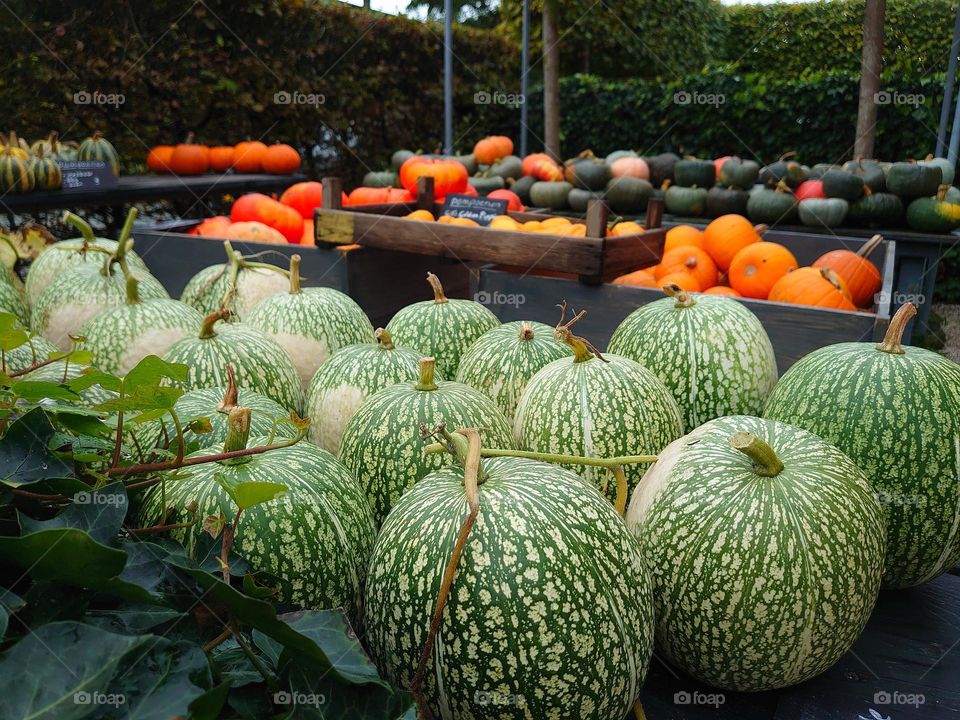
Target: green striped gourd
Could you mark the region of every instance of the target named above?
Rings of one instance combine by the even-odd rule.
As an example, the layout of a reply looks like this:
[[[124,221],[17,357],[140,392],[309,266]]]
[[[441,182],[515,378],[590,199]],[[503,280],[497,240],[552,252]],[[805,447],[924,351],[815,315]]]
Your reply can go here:
[[[35,305],[41,293],[68,271],[84,265],[102,267],[105,257],[117,250],[117,241],[94,236],[93,230],[87,222],[72,213],[66,212],[63,221],[72,225],[81,232],[81,237],[60,241],[46,248],[31,264],[25,283],[27,300],[31,307]],[[131,268],[146,273],[148,268],[139,256],[128,246],[125,252],[126,260]]]
[[[165,484],[165,503],[159,486],[152,487],[145,497],[139,515],[140,526],[153,526],[164,517],[166,506],[174,508],[180,521],[188,518],[187,506],[196,501],[199,517],[222,514],[231,522],[238,510],[219,483],[267,482],[285,485],[288,491],[271,501],[243,510],[233,547],[255,570],[269,573],[282,581],[278,600],[311,609],[343,608],[354,623],[360,621],[364,580],[375,535],[369,509],[355,479],[332,455],[304,441],[292,446],[242,458],[191,466],[190,475]],[[249,409],[236,407],[229,416],[230,425],[223,451],[241,450],[248,445]],[[184,543],[190,553],[204,531],[199,524],[170,533],[174,538]],[[266,445],[268,438],[250,438],[249,446]],[[196,453],[193,457],[211,454],[209,449]]]
[[[19,372],[45,361],[54,353],[60,352],[58,348],[40,335],[32,335],[24,344],[3,353],[1,371],[6,374]]]
[[[687,432],[709,420],[729,414],[760,414],[777,381],[777,365],[772,345],[761,323],[751,311],[737,301],[719,296],[697,295],[695,299],[675,285],[664,289],[671,296],[642,306],[629,315],[617,328],[608,344],[608,352],[631,358],[656,374],[672,393],[680,408]]]
[[[542,323],[517,321],[498,326],[488,331],[472,344],[462,358],[457,373],[456,380],[476,388],[492,399],[508,419],[513,420],[522,392],[533,375],[549,363],[572,354],[570,348],[553,337],[553,328]]]
[[[0,159],[0,193],[20,193],[29,192],[33,187],[33,179],[30,169],[29,161],[9,154],[1,154]]]
[[[34,181],[34,189],[39,190],[55,190],[60,188],[62,184],[62,171],[59,165],[51,154],[45,154],[42,148],[38,148],[31,159],[31,170]]]
[[[194,307],[204,315],[224,307],[229,310],[237,320],[243,321],[252,308],[264,299],[272,295],[286,293],[289,287],[286,271],[272,264],[255,262],[247,259],[233,249],[230,241],[225,241],[224,245],[228,259],[227,263],[210,266],[201,270],[190,279],[181,294],[180,300]]]
[[[25,293],[19,283],[5,267],[0,267],[0,312],[12,314],[23,324],[28,326],[30,321],[30,310],[26,300]]]
[[[710,421],[667,447],[646,475],[631,500],[626,523],[639,540],[653,574],[657,644],[670,661],[712,686],[739,691],[760,691],[793,685],[823,672],[847,652],[867,622],[879,590],[885,543],[883,513],[863,472],[837,448],[809,432],[787,424],[748,416],[730,416]]]
[[[638,546],[621,519],[602,495],[564,468],[528,459],[496,458],[481,461],[482,482],[478,487],[479,513],[464,546],[421,687],[435,717],[478,720],[506,717],[569,720],[619,720],[630,712],[645,677],[652,648],[653,614],[650,577]],[[398,686],[410,687],[425,642],[442,577],[468,506],[462,469],[449,467],[431,473],[398,502],[380,532],[372,556],[366,592],[366,618],[370,651],[382,674]]]
[[[802,427],[837,445],[865,472],[886,511],[888,532],[884,584],[890,587],[908,587],[931,580],[954,566],[960,558],[960,366],[937,353],[901,344],[903,329],[916,310],[909,304],[898,309],[882,343],[843,343],[824,347],[804,357],[786,372],[771,396],[764,415]]]
[[[292,424],[279,421],[289,417],[289,412],[278,403],[251,390],[237,388],[233,367],[226,366],[227,382],[225,387],[195,389],[185,393],[176,401],[174,409],[183,428],[184,442],[187,447],[203,448],[222,445],[226,438],[229,412],[237,406],[251,409],[250,430],[251,435],[285,439],[295,437],[296,431]],[[170,418],[166,416],[161,420],[132,425],[133,435],[142,448],[159,447],[177,449],[176,427]],[[206,432],[199,432],[190,427],[190,422],[206,417],[211,424]]]
[[[59,150],[59,132],[53,129],[46,138],[39,139],[30,144],[30,150],[31,154],[36,154],[38,150],[43,152],[43,154],[55,158]]]
[[[161,283],[147,272],[129,269],[126,259],[126,252],[131,242],[130,237],[136,210],[131,209],[114,253],[107,255],[100,266],[86,263],[52,280],[51,284],[41,293],[32,310],[31,325],[33,332],[41,334],[64,351],[71,349],[72,344],[71,335],[77,336],[87,321],[106,308],[124,304],[127,299],[127,274],[131,273],[139,282],[138,291],[140,298],[144,300],[169,297]]]
[[[79,160],[84,161],[105,161],[112,170],[114,175],[120,176],[120,171],[119,158],[117,152],[111,143],[103,137],[99,131],[95,131],[92,136],[82,141],[79,146],[77,155]]]
[[[186,337],[173,344],[163,356],[166,361],[186,364],[190,371],[186,382],[177,384],[187,390],[224,386],[227,382],[226,365],[233,365],[238,386],[251,389],[277,402],[286,409],[301,412],[303,401],[303,391],[293,363],[282,347],[259,330],[242,324],[216,323],[228,319],[229,313],[223,309],[205,316],[197,335]]]
[[[412,304],[399,310],[389,322],[386,329],[391,333],[394,342],[402,347],[408,347],[435,358],[437,368],[443,377],[455,378],[461,357],[475,340],[492,328],[500,324],[496,316],[480,303],[468,300],[447,298],[438,277],[432,273],[428,273],[428,280],[434,292],[434,299]]]
[[[359,343],[371,343],[374,339],[374,329],[361,307],[348,296],[334,289],[317,287],[301,288],[299,271],[300,255],[293,255],[290,264],[289,291],[272,295],[259,302],[247,315],[244,322],[261,330],[284,348],[293,361],[305,390],[317,371],[338,348]]]
[[[473,388],[453,381],[436,381],[434,375],[435,363],[433,358],[423,358],[420,364],[419,381],[392,385],[378,392],[364,402],[345,428],[340,448],[340,460],[355,474],[366,494],[378,527],[382,524],[394,503],[417,482],[432,471],[453,462],[450,456],[424,454],[420,426],[432,429],[443,423],[449,428],[484,427],[485,436],[492,447],[509,448],[512,444],[509,422],[491,400]]]
[[[416,382],[419,376],[420,354],[407,348],[395,347],[389,334],[384,328],[378,328],[375,333],[376,344],[365,343],[353,345],[338,350],[318,370],[311,381],[307,391],[304,414],[311,419],[310,440],[335,455],[339,455],[341,441],[344,430],[363,402],[380,390],[397,383]]]
[[[614,354],[599,355],[586,341],[573,335],[569,329],[572,322],[557,328],[557,336],[572,348],[574,355],[550,363],[531,378],[519,401],[514,422],[514,435],[517,448],[544,453],[605,457],[636,455],[654,455],[683,433],[683,421],[680,411],[670,392],[652,372],[633,360]],[[605,468],[570,466],[586,479],[604,490],[611,499],[616,498],[616,483]],[[629,465],[624,470],[631,489],[642,477],[646,465]]]
[[[181,302],[168,298],[141,299],[138,290],[139,283],[135,275],[127,270],[126,292],[126,303],[106,308],[94,316],[80,329],[80,335],[85,338],[83,348],[92,352],[92,364],[102,371],[123,377],[147,355],[162,356],[175,342],[196,332],[203,320],[203,316],[193,308]]]

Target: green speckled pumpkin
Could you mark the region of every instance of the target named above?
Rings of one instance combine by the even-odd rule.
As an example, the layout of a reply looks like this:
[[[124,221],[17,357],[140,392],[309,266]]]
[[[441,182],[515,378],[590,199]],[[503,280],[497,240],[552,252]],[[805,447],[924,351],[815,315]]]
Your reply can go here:
[[[492,399],[508,419],[513,420],[516,408],[524,389],[532,376],[549,363],[572,354],[572,349],[554,338],[553,328],[541,323],[522,321],[516,321],[491,329],[477,340],[462,358],[456,377],[457,381],[474,387]]]
[[[515,443],[519,449],[545,453],[605,457],[633,455],[654,455],[684,432],[682,415],[670,391],[654,373],[629,358],[611,354],[597,355],[585,341],[572,335],[568,325],[558,328],[558,337],[565,340],[574,351],[573,357],[562,358],[547,365],[530,379],[519,401],[514,422]],[[595,467],[570,466],[590,482],[605,490],[610,499],[616,498],[616,484],[608,470]],[[631,465],[624,470],[631,489],[641,478],[647,466]]]
[[[19,282],[9,275],[5,267],[0,267],[0,312],[8,313],[15,316],[22,324],[29,325],[30,319],[30,310],[22,287],[17,284]]]
[[[835,444],[865,471],[887,512],[888,536],[884,584],[893,587],[907,587],[926,582],[951,569],[960,559],[960,390],[960,366],[937,353],[900,344],[903,328],[915,311],[912,305],[903,305],[892,320],[884,343],[843,343],[825,347],[808,354],[786,372],[769,400],[764,416],[801,426]]]
[[[271,264],[250,261],[233,249],[229,241],[225,241],[224,245],[228,259],[227,263],[209,266],[201,270],[190,279],[181,294],[180,300],[194,307],[204,315],[224,307],[230,311],[235,319],[243,321],[252,308],[264,299],[272,295],[286,293],[290,287],[286,271]]]
[[[338,348],[359,343],[370,343],[374,341],[374,330],[365,313],[352,298],[334,289],[317,287],[301,288],[299,272],[300,255],[291,257],[289,292],[272,295],[259,302],[247,315],[245,323],[261,330],[284,348],[293,361],[304,388],[308,386],[315,373]]]
[[[278,600],[311,609],[342,607],[354,623],[361,621],[362,595],[366,571],[375,536],[369,509],[355,479],[331,454],[303,441],[297,445],[247,457],[245,462],[215,462],[193,466],[190,475],[166,484],[166,506],[176,509],[181,520],[186,517],[186,507],[195,500],[200,517],[222,513],[231,522],[237,509],[216,478],[218,474],[228,483],[265,481],[284,485],[288,489],[281,497],[243,511],[233,547],[257,570],[269,573],[282,581]],[[138,517],[142,527],[156,524],[164,514],[159,486],[153,487],[145,497]],[[193,544],[204,531],[199,524],[171,533],[192,552]],[[265,444],[268,438],[253,438],[238,445],[229,436],[224,446],[234,449]],[[230,416],[231,425],[246,410],[238,408]],[[210,454],[205,449],[195,455]]]
[[[227,317],[227,311],[218,311],[210,314],[204,319],[197,335],[186,337],[173,344],[163,356],[166,361],[186,364],[189,369],[188,381],[178,384],[186,390],[224,386],[227,380],[225,367],[229,364],[235,369],[237,385],[255,391],[277,402],[285,408],[301,412],[303,401],[302,387],[293,363],[283,348],[261,331],[242,324],[217,323]]]
[[[390,321],[386,328],[396,345],[413,349],[436,360],[436,366],[442,377],[451,378],[455,376],[461,357],[475,340],[492,328],[501,323],[492,312],[479,303],[468,300],[447,298],[436,275],[428,272],[428,279],[434,291],[434,299],[415,303],[399,310]]]
[[[381,327],[375,332],[377,344],[363,343],[346,347],[336,351],[314,376],[309,385],[305,405],[305,415],[311,419],[310,440],[335,455],[339,455],[341,440],[345,428],[362,404],[375,393],[393,384],[404,382],[414,382],[418,379],[421,355],[412,349],[395,347],[388,332]]]
[[[56,346],[41,336],[33,335],[24,344],[3,353],[3,365],[0,370],[7,374],[18,372],[38,364],[49,358],[54,353],[60,352]]]
[[[608,352],[631,358],[650,370],[670,389],[682,413],[687,432],[709,420],[729,414],[760,414],[777,381],[777,365],[772,345],[761,323],[752,312],[739,302],[722,296],[698,295],[692,297],[674,285],[670,292],[676,298],[665,298],[640,307],[628,316],[615,331],[608,345]]]
[[[344,430],[340,450],[340,459],[356,476],[367,495],[377,526],[381,525],[395,502],[428,473],[452,462],[450,455],[424,455],[420,429],[421,424],[432,430],[442,423],[448,428],[483,428],[485,438],[490,447],[505,448],[513,447],[509,422],[489,398],[467,385],[450,381],[435,381],[433,360],[425,357],[421,362],[419,381],[399,383],[379,391],[362,404]]]
[[[626,522],[638,539],[653,574],[657,645],[670,661],[712,686],[739,691],[760,691],[793,685],[823,672],[847,652],[867,622],[877,597],[883,565],[884,545],[883,513],[862,471],[833,445],[800,428],[754,417],[733,416],[712,420],[669,446],[651,468],[631,501]]]
[[[567,470],[540,462],[514,458],[482,460],[478,518],[466,542],[424,678],[423,691],[435,717],[475,720],[514,718],[573,720],[619,720],[629,712],[642,686],[651,653],[653,616],[648,571],[622,520],[601,495]],[[383,527],[374,549],[366,591],[367,625],[370,650],[382,673],[398,686],[410,686],[427,633],[445,567],[468,507],[461,468],[445,468],[431,474],[400,500]]]

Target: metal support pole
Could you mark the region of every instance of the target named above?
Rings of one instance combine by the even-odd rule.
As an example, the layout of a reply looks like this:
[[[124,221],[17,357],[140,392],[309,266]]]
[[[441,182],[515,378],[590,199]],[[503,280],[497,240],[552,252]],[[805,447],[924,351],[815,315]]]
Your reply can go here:
[[[522,24],[521,59],[521,85],[520,89],[521,97],[520,139],[519,148],[521,157],[525,157],[528,153],[528,120],[529,56],[530,34],[530,0],[523,0]]]
[[[444,154],[453,154],[453,54],[452,50],[453,40],[453,0],[444,0],[444,20],[445,24],[444,31]]]
[[[951,130],[949,147],[947,157],[948,161],[956,168],[958,156],[958,150],[960,150],[960,94],[958,94],[955,109],[952,128]]]
[[[954,28],[948,67],[944,85],[944,92],[938,127],[936,150],[936,157],[943,157],[946,149],[946,139],[948,127],[949,111],[952,100],[952,96],[956,73],[957,62],[960,51],[960,4],[958,4],[957,13]]]

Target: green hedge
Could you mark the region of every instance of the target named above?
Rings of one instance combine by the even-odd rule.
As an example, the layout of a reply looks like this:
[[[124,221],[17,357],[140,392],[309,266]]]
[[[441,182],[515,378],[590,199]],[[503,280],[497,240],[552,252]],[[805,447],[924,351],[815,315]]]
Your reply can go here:
[[[811,75],[801,78],[783,78],[760,74],[743,74],[730,70],[714,69],[668,83],[641,80],[609,81],[592,76],[578,75],[561,80],[562,150],[566,157],[588,147],[598,154],[629,147],[645,154],[668,150],[708,157],[735,154],[767,161],[793,149],[802,161],[811,162],[849,159],[852,154],[860,74],[847,72]],[[876,155],[883,158],[921,157],[932,151],[942,95],[942,75],[935,75],[905,83],[884,83],[882,87],[903,97],[909,95],[925,97],[921,105],[891,104],[879,106]],[[533,93],[530,111],[534,135],[542,138],[542,92]],[[689,99],[687,105],[674,101],[677,93],[687,93],[678,100]],[[704,104],[716,95],[716,104]]]
[[[231,143],[248,137],[287,142],[312,150],[314,174],[337,172],[358,181],[366,166],[382,166],[396,147],[435,148],[442,141],[442,29],[437,26],[363,11],[338,3],[310,3],[299,0],[207,0],[203,3],[130,3],[123,0],[16,0],[0,7],[0,36],[5,53],[0,89],[0,105],[7,110],[4,126],[32,139],[55,128],[75,139],[101,129],[127,158],[142,161],[148,145],[176,142],[193,130],[199,141],[212,144]],[[476,92],[517,92],[504,78],[518,77],[518,49],[496,32],[458,28],[455,37],[457,62],[455,104],[461,147],[468,147],[488,131],[517,132],[517,113],[501,104],[474,104]],[[118,106],[74,104],[74,92],[123,93],[126,102]],[[277,92],[323,95],[323,105],[278,105],[273,101]]]

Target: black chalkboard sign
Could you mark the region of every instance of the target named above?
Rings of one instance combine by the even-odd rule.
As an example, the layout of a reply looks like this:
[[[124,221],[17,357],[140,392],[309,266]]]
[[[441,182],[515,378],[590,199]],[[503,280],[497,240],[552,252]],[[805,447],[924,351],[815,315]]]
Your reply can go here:
[[[459,194],[448,194],[445,199],[440,213],[456,217],[468,218],[483,226],[489,225],[493,218],[506,213],[508,201],[504,199],[500,200]]]
[[[116,185],[117,178],[109,164],[105,161],[99,160],[58,161],[61,168],[63,177],[61,189],[65,191],[74,190],[85,190],[105,188],[110,188]]]

